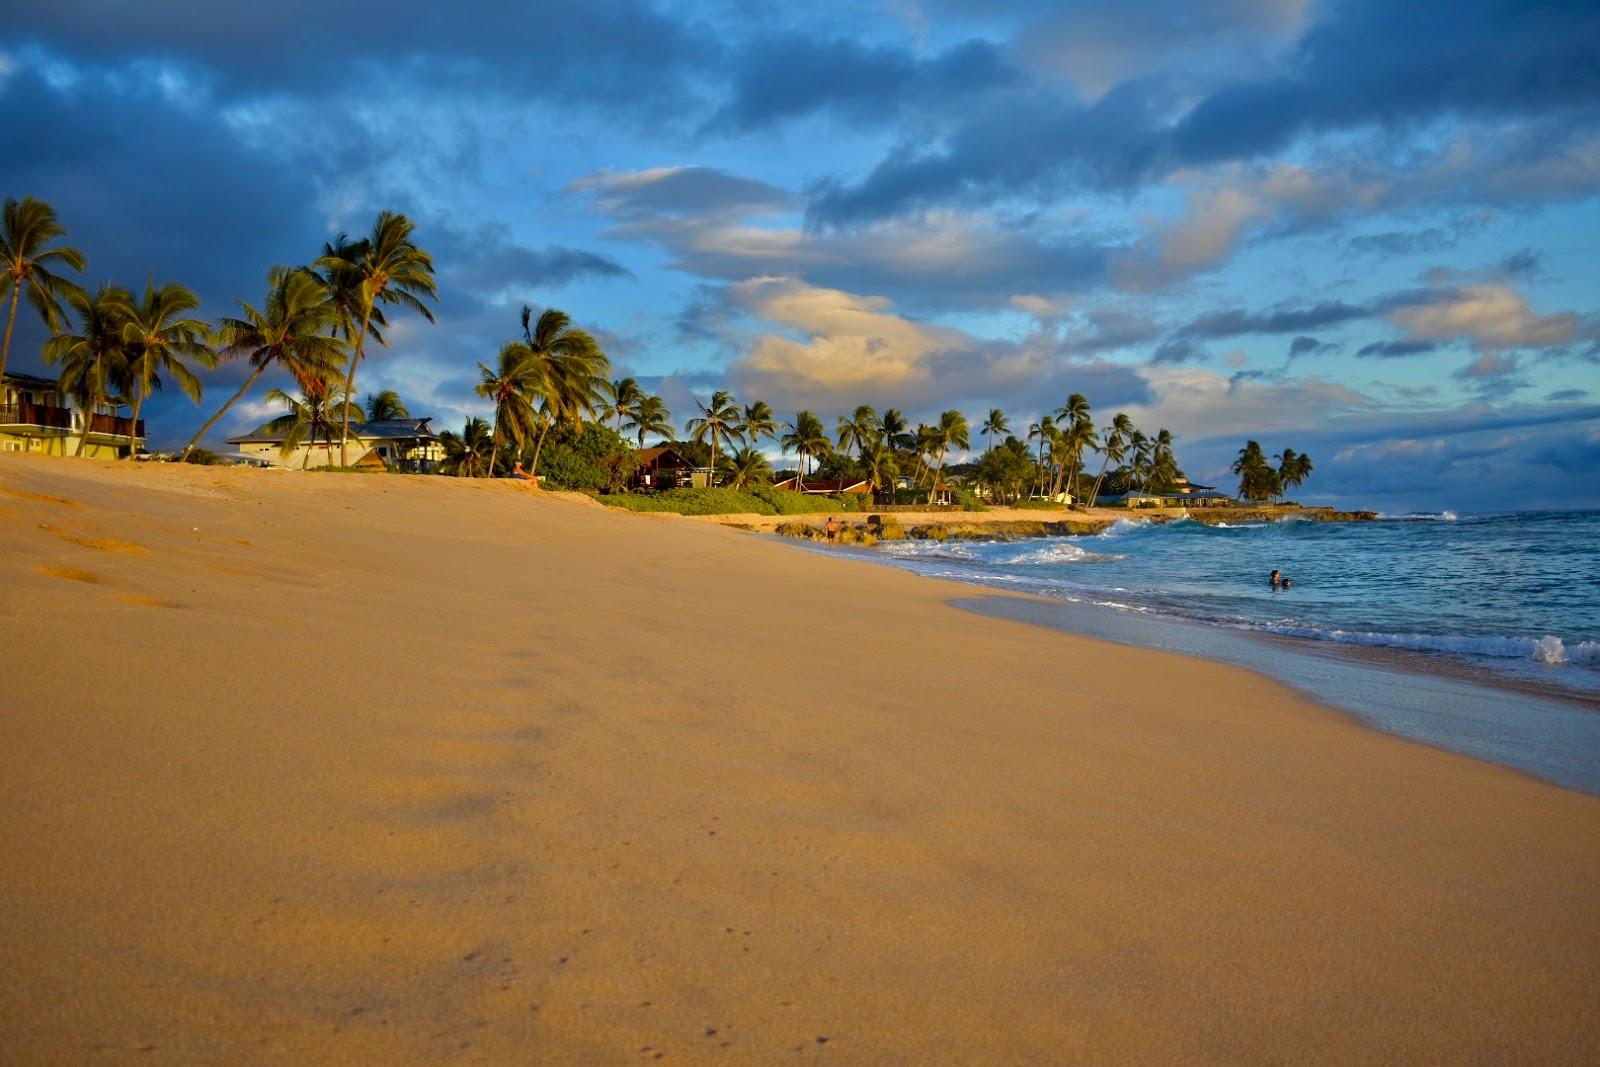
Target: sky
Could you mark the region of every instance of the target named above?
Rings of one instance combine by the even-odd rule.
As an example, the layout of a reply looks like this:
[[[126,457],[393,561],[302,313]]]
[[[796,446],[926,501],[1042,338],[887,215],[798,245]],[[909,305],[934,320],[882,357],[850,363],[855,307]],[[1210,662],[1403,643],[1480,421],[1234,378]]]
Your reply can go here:
[[[559,307],[602,340],[616,370],[663,394],[680,425],[715,388],[832,418],[864,402],[926,420],[953,406],[977,423],[992,406],[1006,410],[1015,433],[1081,391],[1102,423],[1121,410],[1148,432],[1169,427],[1192,480],[1231,486],[1227,467],[1246,439],[1310,453],[1316,469],[1298,499],[1389,511],[1600,506],[1600,3],[1086,0],[859,0],[853,3],[419,3],[360,4],[57,0],[10,11],[0,55],[0,194],[50,200],[89,261],[87,284],[179,281],[197,291],[210,318],[262,300],[270,266],[309,262],[333,236],[365,232],[381,209],[406,212],[438,267],[437,324],[402,318],[359,372],[358,392],[392,387],[440,429],[487,410],[473,393],[478,367],[517,335],[520,307]],[[232,365],[210,375],[200,408],[171,390],[147,405],[154,447],[180,445],[245,375]],[[37,373],[40,328],[23,319],[11,366]],[[275,414],[258,396],[229,413],[218,440]]]

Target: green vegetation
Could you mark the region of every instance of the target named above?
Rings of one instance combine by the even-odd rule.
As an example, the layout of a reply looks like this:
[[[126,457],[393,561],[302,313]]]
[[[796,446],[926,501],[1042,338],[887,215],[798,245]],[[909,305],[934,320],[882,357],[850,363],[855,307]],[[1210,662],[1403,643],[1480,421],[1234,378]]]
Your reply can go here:
[[[651,493],[601,495],[596,498],[607,505],[637,512],[662,512],[690,515],[755,514],[768,516],[860,512],[871,505],[849,496],[836,498],[768,488],[745,490],[718,487],[714,488],[680,488]]]

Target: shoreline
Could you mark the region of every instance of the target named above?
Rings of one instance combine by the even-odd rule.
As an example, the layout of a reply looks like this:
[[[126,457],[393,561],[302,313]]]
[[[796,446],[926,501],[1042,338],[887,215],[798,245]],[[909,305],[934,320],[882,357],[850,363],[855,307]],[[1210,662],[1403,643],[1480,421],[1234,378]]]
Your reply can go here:
[[[758,532],[813,539],[820,537],[830,516],[839,520],[842,527],[856,537],[868,532],[867,515],[878,516],[886,528],[898,527],[902,534],[881,539],[982,539],[986,538],[1019,539],[1053,536],[1093,535],[1121,521],[1164,523],[1186,520],[1210,524],[1293,521],[1330,522],[1366,522],[1380,519],[1376,511],[1334,509],[1330,507],[1241,506],[1232,508],[1210,507],[1193,509],[1141,508],[1047,509],[992,507],[985,511],[864,509],[858,512],[781,515],[736,514],[714,515],[677,515],[670,513],[653,513]]]
[[[0,721],[0,811],[8,821],[0,928],[12,955],[0,993],[8,1049],[23,1059],[81,1059],[103,1049],[150,1049],[161,1060],[613,1060],[644,1055],[767,1061],[805,1051],[856,1061],[1291,1058],[1567,1058],[1599,1041],[1600,799],[1373,730],[1250,671],[963,612],[944,585],[886,567],[847,568],[706,523],[661,523],[508,485],[441,479],[301,479],[243,470],[126,468],[0,455],[0,572],[12,588],[0,678],[13,706]]]

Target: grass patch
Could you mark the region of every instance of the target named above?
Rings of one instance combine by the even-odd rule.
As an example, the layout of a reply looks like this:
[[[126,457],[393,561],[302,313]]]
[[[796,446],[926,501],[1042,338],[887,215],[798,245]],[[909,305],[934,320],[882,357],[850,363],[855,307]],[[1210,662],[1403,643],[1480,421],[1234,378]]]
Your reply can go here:
[[[856,512],[870,510],[870,504],[850,495],[836,498],[762,488],[747,491],[722,488],[686,488],[647,493],[597,495],[595,499],[608,506],[641,513],[671,513],[689,515],[756,514],[769,516]]]

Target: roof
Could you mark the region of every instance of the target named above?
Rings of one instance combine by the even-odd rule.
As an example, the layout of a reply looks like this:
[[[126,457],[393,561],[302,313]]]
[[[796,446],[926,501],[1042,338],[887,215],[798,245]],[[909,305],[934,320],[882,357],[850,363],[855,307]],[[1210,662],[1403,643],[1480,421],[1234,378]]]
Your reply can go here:
[[[59,380],[40,377],[32,375],[8,370],[3,376],[6,383],[23,388],[59,390]]]
[[[394,419],[351,424],[350,434],[365,441],[384,440],[435,440],[436,436],[428,425],[431,417]],[[260,443],[277,443],[283,440],[284,434],[271,428],[273,423],[267,422],[246,434],[225,439],[227,444]]]
[[[844,492],[868,491],[868,481],[860,479],[854,480],[808,479],[802,482],[804,492],[823,495]],[[791,485],[797,480],[792,477],[774,483],[773,488],[780,489]]]
[[[662,445],[644,449],[636,449],[636,457],[641,465],[651,465],[669,456],[685,467],[693,466],[689,460],[670,446]]]

